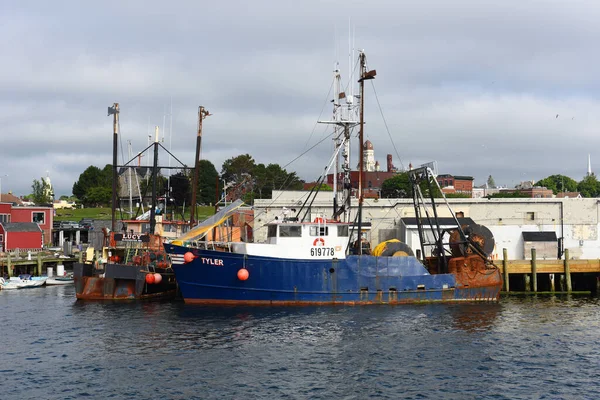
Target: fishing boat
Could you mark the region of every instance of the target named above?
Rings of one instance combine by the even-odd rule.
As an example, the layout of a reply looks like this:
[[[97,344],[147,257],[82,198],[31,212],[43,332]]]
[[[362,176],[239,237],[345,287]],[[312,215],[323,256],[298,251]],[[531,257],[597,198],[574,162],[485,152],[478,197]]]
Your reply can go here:
[[[502,282],[500,271],[488,257],[494,245],[493,237],[486,227],[475,224],[467,227],[455,218],[456,225],[449,229],[440,227],[433,191],[436,181],[431,168],[425,166],[409,171],[421,245],[420,253],[416,257],[411,248],[397,239],[383,242],[372,248],[363,236],[362,211],[363,132],[364,82],[375,77],[376,72],[367,70],[365,53],[360,51],[360,96],[346,96],[337,88],[334,97],[334,119],[330,122],[336,125],[336,152],[344,158],[341,202],[334,201],[333,214],[308,220],[299,215],[267,223],[267,242],[261,243],[208,241],[205,236],[214,226],[228,219],[241,202],[234,203],[183,236],[164,246],[172,261],[172,265],[185,303],[212,304],[296,305],[333,304],[396,304],[424,302],[498,301]],[[360,151],[360,172],[357,192],[358,207],[356,219],[351,218],[350,210],[352,191],[350,183],[349,146],[350,130],[359,125]],[[360,115],[359,122],[352,118],[353,113]],[[347,98],[344,106],[338,102],[341,98]],[[339,83],[339,71],[336,67],[336,77]],[[353,99],[360,101],[358,109]]]
[[[158,126],[155,130],[155,140],[141,154],[152,147],[154,148],[154,163],[152,167],[152,203],[149,211],[138,218],[122,221],[122,229],[117,229],[115,213],[117,208],[117,167],[130,168],[129,164],[138,158],[139,154],[121,166],[117,166],[117,155],[119,106],[116,102],[109,110],[109,115],[113,115],[114,140],[113,145],[113,172],[112,229],[103,229],[104,243],[101,254],[92,256],[84,262],[74,263],[73,275],[77,300],[138,300],[172,298],[176,295],[177,287],[174,274],[163,246],[164,242],[169,239],[164,229],[166,225],[175,230],[173,234],[179,235],[189,229],[189,223],[181,221],[176,222],[163,220],[160,207],[157,206],[157,176],[159,168],[158,163],[158,155],[159,147],[173,155],[160,144]]]

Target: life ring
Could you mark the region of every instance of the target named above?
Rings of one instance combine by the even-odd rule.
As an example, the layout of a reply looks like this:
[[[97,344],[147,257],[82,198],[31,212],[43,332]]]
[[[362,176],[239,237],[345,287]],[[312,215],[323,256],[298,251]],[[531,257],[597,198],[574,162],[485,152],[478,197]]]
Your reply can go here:
[[[319,237],[320,238],[316,238],[313,242],[313,246],[325,246],[325,242],[323,238]]]
[[[325,220],[324,219],[320,217],[316,217],[314,220],[315,223],[321,224],[325,223]]]

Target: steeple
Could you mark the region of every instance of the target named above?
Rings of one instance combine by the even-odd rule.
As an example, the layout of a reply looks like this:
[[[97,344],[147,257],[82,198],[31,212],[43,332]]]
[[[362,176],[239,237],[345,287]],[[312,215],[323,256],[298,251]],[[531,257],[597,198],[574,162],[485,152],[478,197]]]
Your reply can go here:
[[[588,165],[587,176],[591,176],[592,175],[591,162],[591,156],[592,155],[588,154]]]

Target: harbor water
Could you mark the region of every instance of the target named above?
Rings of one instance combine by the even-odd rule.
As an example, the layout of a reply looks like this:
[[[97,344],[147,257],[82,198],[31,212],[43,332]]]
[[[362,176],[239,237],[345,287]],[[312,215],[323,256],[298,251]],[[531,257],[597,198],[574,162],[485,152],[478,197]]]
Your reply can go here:
[[[112,303],[76,301],[73,285],[0,292],[2,352],[0,356],[1,399],[285,399],[483,399],[600,399],[600,300],[592,297],[505,297],[497,304],[430,304],[405,306],[329,307],[206,307],[186,305],[180,302]]]

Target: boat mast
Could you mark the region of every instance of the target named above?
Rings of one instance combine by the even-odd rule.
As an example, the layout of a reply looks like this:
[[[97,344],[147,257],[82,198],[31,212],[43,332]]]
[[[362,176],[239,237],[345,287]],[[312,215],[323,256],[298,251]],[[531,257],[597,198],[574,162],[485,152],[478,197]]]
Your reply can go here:
[[[199,106],[198,111],[198,125],[197,136],[196,151],[194,173],[192,185],[192,201],[190,213],[190,226],[195,226],[195,216],[197,191],[198,185],[199,169],[200,153],[201,149],[202,129],[202,122],[204,118],[211,115],[203,106]]]
[[[159,128],[157,125],[155,128],[154,152],[154,158],[152,172],[152,201],[150,213],[150,233],[153,234],[155,233],[156,218],[156,208],[157,188],[158,158],[159,136]]]
[[[350,161],[350,133],[352,128],[358,125],[357,118],[357,107],[354,103],[352,94],[348,96],[341,90],[341,76],[338,63],[336,63],[334,70],[334,81],[333,116],[332,120],[324,121],[317,121],[320,123],[335,125],[334,139],[335,151],[341,150],[336,157],[341,153],[342,159],[342,198],[339,202],[337,160],[334,164],[335,168],[333,174],[334,174],[333,201],[334,199],[333,219],[337,219],[343,214],[342,221],[348,221],[351,199],[351,185],[350,174],[351,170]],[[345,106],[340,102],[343,98],[345,101]]]
[[[113,163],[112,196],[111,228],[113,232],[116,230],[116,219],[117,197],[117,180],[118,178],[117,161],[118,129],[119,125],[119,103],[114,103],[112,107],[108,107],[108,116],[113,115]]]
[[[358,82],[360,83],[360,118],[359,143],[360,147],[359,152],[359,166],[358,189],[358,238],[357,243],[358,249],[358,253],[362,255],[362,216],[363,194],[362,182],[364,170],[364,159],[363,155],[364,147],[364,81],[367,80],[374,79],[376,72],[375,70],[367,71],[366,66],[366,56],[362,49],[359,53],[361,77]]]

